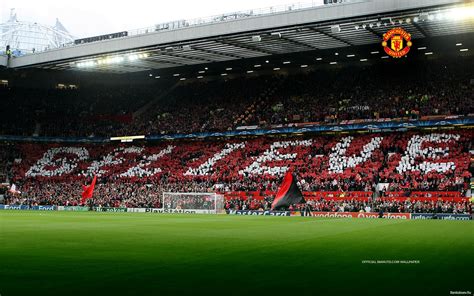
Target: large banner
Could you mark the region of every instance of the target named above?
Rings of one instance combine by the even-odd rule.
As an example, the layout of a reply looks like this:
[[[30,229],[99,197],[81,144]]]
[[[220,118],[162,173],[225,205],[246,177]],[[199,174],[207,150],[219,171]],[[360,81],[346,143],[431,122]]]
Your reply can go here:
[[[441,214],[425,213],[415,213],[411,214],[412,219],[419,219],[423,220],[428,219],[452,220],[471,220],[471,216],[468,214],[451,214],[445,213]]]
[[[247,210],[229,210],[228,209],[227,214],[238,215],[255,215],[274,216],[290,216],[292,212],[288,211],[267,211]]]

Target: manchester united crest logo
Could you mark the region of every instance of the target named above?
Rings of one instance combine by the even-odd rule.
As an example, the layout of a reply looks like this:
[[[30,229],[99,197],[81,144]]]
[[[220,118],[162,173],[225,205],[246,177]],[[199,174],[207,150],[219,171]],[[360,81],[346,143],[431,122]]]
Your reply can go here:
[[[383,39],[382,46],[384,47],[384,51],[390,56],[395,58],[399,58],[405,56],[409,51],[412,45],[411,38],[411,34],[407,33],[403,28],[394,28],[383,34]]]

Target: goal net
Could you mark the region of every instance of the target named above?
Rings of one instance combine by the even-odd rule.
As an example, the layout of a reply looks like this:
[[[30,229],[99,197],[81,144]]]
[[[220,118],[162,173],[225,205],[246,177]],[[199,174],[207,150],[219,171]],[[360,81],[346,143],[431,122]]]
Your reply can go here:
[[[224,213],[224,196],[220,194],[212,193],[189,193],[163,192],[163,201],[162,205],[164,210],[183,210],[189,212],[201,213],[206,214],[215,214]]]

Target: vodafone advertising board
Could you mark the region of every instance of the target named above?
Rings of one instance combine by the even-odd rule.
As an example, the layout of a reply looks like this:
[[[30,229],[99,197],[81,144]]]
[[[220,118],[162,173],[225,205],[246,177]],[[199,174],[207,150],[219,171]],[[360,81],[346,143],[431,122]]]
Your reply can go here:
[[[378,213],[366,212],[312,212],[312,215],[315,217],[339,218],[378,218],[379,214]],[[384,213],[382,218],[391,219],[410,219],[410,213]]]

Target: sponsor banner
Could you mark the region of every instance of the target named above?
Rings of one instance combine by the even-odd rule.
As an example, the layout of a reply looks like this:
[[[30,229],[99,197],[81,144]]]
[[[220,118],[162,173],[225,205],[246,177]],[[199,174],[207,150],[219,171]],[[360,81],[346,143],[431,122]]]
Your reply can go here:
[[[238,215],[255,215],[274,216],[290,216],[292,212],[288,211],[266,211],[246,210],[229,210],[228,209],[227,214]]]
[[[238,130],[251,130],[258,129],[258,126],[257,125],[254,125],[250,126],[239,126],[235,129]]]
[[[423,128],[428,127],[459,125],[470,125],[474,123],[474,118],[470,117],[462,117],[451,119],[418,120],[416,121],[393,119],[389,121],[377,122],[368,122],[340,125],[327,125],[321,124],[311,125],[311,123],[305,124],[303,128],[297,126],[291,127],[282,127],[270,130],[261,128],[249,130],[237,130],[227,131],[220,133],[212,133],[206,132],[187,134],[179,134],[151,135],[146,137],[146,140],[160,140],[177,139],[200,138],[205,138],[227,136],[267,135],[274,134],[282,134],[308,132],[349,131],[356,130],[403,130],[409,127],[419,127]],[[3,141],[42,142],[81,143],[105,143],[110,142],[110,138],[96,137],[39,137],[11,136],[1,135],[0,140]]]
[[[411,213],[412,219],[419,219],[423,220],[428,219],[452,220],[471,220],[471,216],[468,214],[451,214],[445,213],[441,214],[423,213],[413,213],[412,215]]]
[[[49,211],[53,211],[57,210],[57,207],[56,206],[48,205],[41,205],[39,206],[34,206],[30,207],[30,210]]]
[[[428,213],[414,213],[411,215],[412,219],[419,220],[419,219],[423,220],[428,219],[433,219],[433,216],[435,215]]]
[[[378,218],[380,214],[371,212],[372,213],[360,212],[312,212],[305,215],[310,216],[316,217],[337,218]],[[242,210],[228,210],[226,214],[241,215],[262,215],[285,216],[303,216],[304,213],[297,211],[264,211]],[[410,219],[410,213],[384,213],[382,218],[391,219]]]
[[[276,129],[236,130],[223,132],[221,136],[235,136],[258,135],[281,134],[308,132],[346,131],[357,130],[374,130],[372,129],[382,130],[386,129],[391,130],[396,130],[411,127],[426,127],[443,125],[466,125],[474,123],[474,118],[464,117],[464,118],[445,120],[413,121],[408,120],[400,121],[376,122],[369,123],[364,123],[340,125],[309,125],[304,128],[303,132],[300,127],[284,127]],[[183,134],[153,135],[146,137],[147,140],[177,139],[190,138],[202,138],[211,137],[212,133],[201,132],[203,133]]]
[[[471,220],[471,215],[467,214],[436,214],[437,218],[443,220]]]
[[[314,217],[337,218],[378,218],[379,214],[378,213],[368,212],[370,213],[364,212],[311,212]],[[382,218],[391,219],[410,219],[410,213],[384,213]]]
[[[214,214],[216,210],[212,210],[192,209],[173,209],[153,208],[146,208],[145,211],[147,213],[152,213],[171,214]]]
[[[24,205],[0,205],[0,210],[30,210],[49,211],[53,211],[57,210],[57,206],[49,205],[32,206]]]
[[[385,213],[383,218],[392,219],[411,219],[411,214],[409,213],[387,213],[386,215]]]
[[[127,212],[127,208],[121,208],[105,207],[97,207],[96,206],[95,211],[100,212]]]
[[[361,214],[360,213],[342,212],[312,212],[312,216],[316,217],[333,218],[357,218],[357,214]],[[366,214],[371,214],[369,213],[363,213]]]
[[[140,212],[144,213],[146,209],[144,208],[127,208],[127,212]]]
[[[30,207],[27,205],[0,205],[0,210],[28,210]]]
[[[64,206],[63,209],[65,211],[89,211],[89,207],[79,206]],[[59,208],[58,206],[58,210],[60,210]]]

